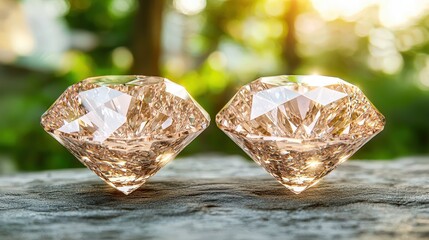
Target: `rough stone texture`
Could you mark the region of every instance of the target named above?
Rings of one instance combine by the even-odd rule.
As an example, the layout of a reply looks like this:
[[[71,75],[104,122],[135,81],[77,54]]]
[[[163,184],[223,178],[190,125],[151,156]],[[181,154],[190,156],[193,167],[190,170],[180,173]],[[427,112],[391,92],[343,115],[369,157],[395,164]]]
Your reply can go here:
[[[137,191],[127,197],[108,186],[91,172],[84,169],[22,174],[0,177],[0,239],[208,239],[380,239],[429,239],[429,159],[404,159],[393,161],[350,161],[342,165],[318,185],[298,195],[293,194],[278,183],[254,163],[237,157],[207,156],[175,160]]]

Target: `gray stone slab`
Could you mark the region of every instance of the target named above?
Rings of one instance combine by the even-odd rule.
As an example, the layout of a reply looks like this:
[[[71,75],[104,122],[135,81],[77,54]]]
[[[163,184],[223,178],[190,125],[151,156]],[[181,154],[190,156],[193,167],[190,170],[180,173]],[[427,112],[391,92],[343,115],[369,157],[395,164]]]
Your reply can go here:
[[[429,158],[410,158],[392,161],[349,161],[342,165],[319,184],[299,195],[289,192],[254,163],[238,157],[228,157],[212,155],[194,157],[175,160],[162,170],[140,189],[128,196],[109,187],[88,170],[82,169],[20,174],[0,177],[0,239],[149,239],[229,239],[330,239],[429,239]]]

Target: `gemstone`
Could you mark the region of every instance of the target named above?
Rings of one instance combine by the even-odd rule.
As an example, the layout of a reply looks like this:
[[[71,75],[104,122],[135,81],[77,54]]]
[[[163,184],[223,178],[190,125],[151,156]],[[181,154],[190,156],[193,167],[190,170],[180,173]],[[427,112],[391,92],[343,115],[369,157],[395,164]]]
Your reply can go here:
[[[41,123],[44,129],[64,146],[86,166],[107,183],[125,194],[129,194],[141,186],[150,177],[171,160],[208,126],[210,121],[209,116],[187,92],[183,87],[164,78],[158,77],[134,76],[105,76],[86,79],[68,88],[42,116]]]
[[[384,118],[357,87],[337,78],[321,76],[276,76],[260,78],[242,87],[223,109],[216,116],[216,124],[257,163],[288,189],[297,194],[314,185],[338,165],[346,160],[362,146],[383,129],[385,122]]]

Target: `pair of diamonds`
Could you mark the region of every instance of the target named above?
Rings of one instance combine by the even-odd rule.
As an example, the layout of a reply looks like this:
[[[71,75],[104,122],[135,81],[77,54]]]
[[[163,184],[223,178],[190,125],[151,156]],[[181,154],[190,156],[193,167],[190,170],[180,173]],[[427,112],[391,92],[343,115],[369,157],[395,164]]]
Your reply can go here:
[[[81,162],[109,184],[127,195],[140,187],[151,176],[172,159],[207,127],[210,121],[209,115],[193,100],[183,87],[163,78],[138,76],[107,76],[87,79],[68,88],[42,117],[42,127],[74,154]],[[298,193],[313,185],[324,176],[349,157],[366,142],[383,128],[384,119],[357,88],[336,78],[320,77],[279,76],[259,79],[241,88],[232,100],[219,113],[216,118],[218,126],[258,163],[285,186],[294,192]]]

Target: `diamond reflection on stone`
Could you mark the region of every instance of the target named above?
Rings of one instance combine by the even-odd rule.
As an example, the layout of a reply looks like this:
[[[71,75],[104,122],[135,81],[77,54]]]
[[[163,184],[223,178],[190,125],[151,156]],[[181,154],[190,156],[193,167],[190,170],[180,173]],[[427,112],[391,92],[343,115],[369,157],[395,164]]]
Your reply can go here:
[[[284,186],[297,194],[314,185],[330,172],[339,164],[345,161],[362,146],[383,129],[385,120],[384,118],[357,87],[337,78],[320,76],[276,76],[274,77],[263,77],[247,85],[243,86],[224,108],[216,116],[216,124],[255,161]]]
[[[166,79],[158,77],[134,76],[105,76],[86,79],[68,88],[47,111],[42,117],[41,122],[43,128],[63,145],[86,166],[110,185],[126,194],[131,193],[142,185],[151,176],[171,160],[209,125],[210,117],[192,98],[183,87]]]

